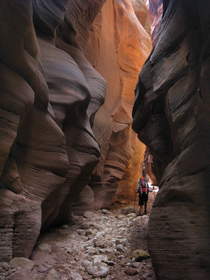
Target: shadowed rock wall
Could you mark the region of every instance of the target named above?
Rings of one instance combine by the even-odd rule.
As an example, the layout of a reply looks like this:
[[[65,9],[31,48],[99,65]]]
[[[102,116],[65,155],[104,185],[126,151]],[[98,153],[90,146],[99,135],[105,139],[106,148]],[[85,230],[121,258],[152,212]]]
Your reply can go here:
[[[0,4],[0,34],[1,38],[0,47],[1,96],[0,101],[0,223],[0,261],[6,261],[16,256],[29,257],[41,230],[53,224],[58,224],[69,220],[72,201],[78,192],[86,185],[90,175],[97,162],[100,155],[100,150],[92,130],[94,115],[103,102],[105,90],[105,83],[103,79],[93,68],[86,59],[80,47],[80,38],[84,38],[92,21],[105,1],[89,1],[45,0],[21,1],[17,0],[11,1],[2,0]],[[82,27],[76,29],[77,24]],[[81,16],[87,13],[87,17]]]
[[[149,148],[153,155],[156,168],[156,173],[161,189],[157,196],[151,217],[149,231],[149,244],[158,280],[193,280],[210,278],[210,199],[210,143],[209,139],[210,129],[209,123],[210,119],[210,88],[209,84],[210,56],[209,50],[210,46],[209,24],[210,20],[210,1],[195,1],[179,0],[172,0],[164,2],[164,15],[156,45],[151,55],[143,68],[138,84],[137,97],[133,112],[134,119],[133,126],[139,137]]]
[[[99,9],[100,9],[104,1],[98,1],[87,3],[87,1],[68,1],[67,9],[64,23],[59,27],[55,44],[56,48],[52,49],[52,53],[50,53],[50,46],[46,42],[40,41],[41,50],[43,50],[43,64],[45,67],[46,77],[51,90],[50,100],[66,138],[67,144],[67,150],[70,164],[65,185],[66,190],[62,196],[66,198],[60,209],[56,221],[59,223],[68,222],[71,214],[72,204],[77,201],[81,191],[87,183],[100,155],[99,147],[92,130],[95,114],[104,101],[105,87],[105,81],[90,64],[83,54],[82,46],[88,35],[88,29]],[[60,70],[66,64],[66,72],[64,77]],[[65,84],[66,77],[69,84]],[[65,95],[69,89],[69,96]],[[67,69],[67,63],[69,63],[69,67]]]
[[[71,220],[72,208],[76,209],[77,203],[80,193],[85,197],[93,195],[88,183],[95,189],[96,206],[103,206],[110,203],[117,188],[117,181],[126,178],[120,185],[121,199],[132,195],[129,186],[135,186],[139,174],[140,162],[139,158],[143,157],[144,146],[140,144],[131,129],[131,112],[133,104],[133,93],[137,78],[137,74],[148,54],[151,44],[149,36],[145,29],[149,27],[146,7],[141,0],[135,2],[128,0],[115,1],[107,0],[104,9],[100,12],[105,0],[46,0],[10,1],[2,0],[0,4],[0,63],[1,78],[0,122],[0,260],[5,261],[17,256],[29,257],[41,231],[45,230],[50,226],[69,222]],[[107,79],[108,88],[104,106],[98,111],[104,101],[106,83],[101,74]],[[90,26],[98,13],[98,16],[91,30]],[[93,65],[87,61],[85,53]],[[102,151],[101,159],[99,143]],[[138,20],[142,18],[142,24]],[[87,43],[89,36],[91,40]]]
[[[131,129],[131,113],[134,100],[134,91],[136,84],[139,70],[149,54],[151,43],[150,37],[145,28],[148,29],[149,23],[146,6],[143,1],[139,1],[123,0],[119,1],[107,0],[101,12],[97,17],[90,32],[90,38],[89,45],[86,49],[87,55],[94,66],[105,78],[107,82],[107,91],[105,103],[96,115],[94,126],[94,130],[102,151],[101,158],[92,178],[91,184],[95,193],[97,207],[108,206],[112,203],[112,199],[118,188],[118,197],[120,201],[127,201],[134,197],[134,191],[140,172],[140,162],[143,157],[144,149],[144,145],[139,142],[136,136]]]

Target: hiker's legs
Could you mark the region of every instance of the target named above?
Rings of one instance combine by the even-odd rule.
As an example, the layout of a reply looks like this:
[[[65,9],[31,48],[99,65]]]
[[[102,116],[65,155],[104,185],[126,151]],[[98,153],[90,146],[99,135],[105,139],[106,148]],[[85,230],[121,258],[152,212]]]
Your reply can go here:
[[[140,193],[139,194],[139,211],[138,215],[142,215],[143,211],[143,205],[144,205],[142,197]]]
[[[142,215],[143,213],[143,205],[141,203],[139,211],[139,215]]]
[[[145,201],[144,206],[144,214],[147,214],[147,201]]]

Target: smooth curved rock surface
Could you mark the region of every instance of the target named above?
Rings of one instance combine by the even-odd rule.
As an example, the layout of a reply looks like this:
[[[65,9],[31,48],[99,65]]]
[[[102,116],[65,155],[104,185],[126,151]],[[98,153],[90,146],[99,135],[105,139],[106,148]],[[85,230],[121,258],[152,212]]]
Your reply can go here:
[[[133,5],[134,1],[126,0],[117,1],[107,0],[103,10],[101,10],[105,0],[59,0],[49,0],[9,1],[3,0],[0,4],[0,37],[0,73],[1,87],[0,112],[0,225],[0,261],[7,261],[14,257],[29,257],[40,233],[52,226],[70,222],[72,211],[80,209],[79,196],[83,198],[84,203],[91,202],[95,196],[96,206],[101,207],[106,201],[109,205],[117,189],[116,184],[126,173],[127,179],[119,185],[120,199],[131,197],[133,191],[128,190],[128,185],[134,187],[139,175],[140,155],[143,156],[144,146],[137,142],[137,138],[131,130],[131,112],[134,98],[133,93],[139,69],[148,55],[151,44],[150,37],[145,29],[148,25],[145,6]],[[101,75],[108,81],[108,88],[104,106],[99,110],[105,99],[106,84]],[[100,146],[103,154],[100,159]],[[138,166],[133,173],[133,166]],[[137,19],[142,17],[142,23]],[[86,42],[90,36],[90,43]],[[135,154],[134,160],[130,158]]]
[[[210,173],[210,147],[209,136],[210,130],[209,123],[210,119],[209,76],[210,61],[209,50],[210,43],[209,28],[209,14],[210,6],[209,1],[194,1],[193,6],[190,1],[173,0],[164,2],[164,15],[160,29],[160,33],[155,47],[144,67],[140,76],[137,91],[137,97],[133,113],[134,118],[133,127],[138,134],[140,139],[148,146],[154,157],[156,168],[156,174],[159,180],[161,189],[156,199],[151,217],[149,231],[149,244],[154,265],[158,279],[165,280],[193,280],[210,278],[210,260],[209,256],[210,248],[210,193],[209,189]]]
[[[81,104],[80,108],[76,109],[75,103],[73,109],[69,107],[69,116],[67,113],[66,122],[69,122],[64,129],[67,141],[67,149],[70,160],[70,166],[67,178],[66,184],[69,190],[68,194],[61,209],[61,218],[66,216],[66,212],[71,212],[72,205],[76,207],[78,202],[80,193],[89,181],[94,168],[98,162],[100,155],[100,149],[98,143],[92,130],[96,113],[104,102],[106,84],[104,79],[93,67],[86,58],[83,52],[83,43],[87,38],[89,30],[89,27],[105,1],[100,0],[87,2],[83,0],[84,1],[69,1],[64,23],[58,31],[57,46],[68,54],[76,64],[77,68],[78,68],[76,76],[76,86],[79,90],[84,92],[84,89],[87,88],[89,95],[89,100],[86,108],[85,101]],[[81,81],[77,78],[79,70],[81,77]],[[72,32],[72,30],[76,30],[76,32]]]
[[[6,1],[1,1],[0,16],[2,22],[0,31],[2,40],[0,48],[1,64],[1,102],[0,106],[1,114],[0,124],[1,134],[1,160],[0,164],[1,176],[1,202],[0,206],[1,218],[1,229],[0,240],[1,260],[7,260],[14,256],[20,256],[29,257],[40,231],[41,225],[41,203],[55,188],[64,183],[68,163],[65,148],[65,139],[61,130],[52,117],[52,111],[48,103],[49,97],[47,84],[42,73],[42,69],[39,60],[39,51],[32,19],[32,1],[14,1],[10,2]],[[12,32],[12,36],[7,35]]]
[[[95,113],[102,104],[104,100],[105,86],[105,81],[90,64],[85,57],[80,46],[83,37],[87,36],[89,27],[103,1],[96,1],[94,6],[83,1],[63,1],[63,7],[61,7],[61,1],[56,7],[52,6],[52,10],[47,17],[45,3],[41,0],[37,15],[44,15],[45,22],[43,23],[42,17],[37,17],[36,23],[38,34],[40,37],[39,43],[41,52],[41,61],[43,66],[44,74],[50,90],[50,101],[58,124],[64,132],[69,163],[67,178],[63,187],[60,191],[58,200],[56,191],[51,195],[43,206],[48,213],[44,220],[47,226],[51,224],[60,224],[68,222],[71,218],[72,206],[74,202],[77,202],[79,194],[88,182],[93,169],[98,161],[100,154],[99,146],[93,134],[92,127]],[[59,8],[60,10],[60,24],[55,37],[55,33],[52,33],[53,23],[52,17]],[[58,204],[53,214],[49,209],[49,204]],[[52,27],[48,31],[41,26],[44,24]],[[55,18],[55,22],[59,23],[59,18]],[[62,23],[62,10],[63,12],[64,21]],[[87,17],[81,17],[87,12]],[[49,6],[47,10],[49,13]],[[81,29],[81,23],[83,24]]]
[[[28,1],[3,1],[0,4],[1,35],[0,50],[1,93],[0,108],[1,115],[0,120],[0,173],[0,200],[0,261],[7,261],[14,257],[29,257],[41,231],[51,225],[69,221],[71,206],[74,200],[75,193],[79,192],[87,183],[90,175],[97,162],[100,155],[99,147],[92,131],[92,127],[95,113],[103,102],[105,90],[105,81],[93,68],[84,56],[74,36],[74,25],[68,21],[68,14],[71,7],[75,6],[77,1],[36,0]],[[95,10],[89,5],[84,8],[91,8],[92,19],[97,15],[100,5]],[[83,18],[85,27],[88,31],[91,21]],[[72,14],[71,18],[78,22],[78,14]],[[55,33],[55,29],[60,26],[59,30]],[[103,1],[97,1],[102,5]]]
[[[139,1],[121,0],[119,1],[107,0],[101,12],[97,17],[90,32],[90,40],[86,50],[87,55],[94,66],[103,76],[107,81],[107,91],[105,103],[96,115],[94,126],[94,130],[101,147],[101,159],[95,170],[91,183],[90,183],[95,192],[97,207],[109,207],[117,190],[117,200],[121,201],[126,201],[133,199],[138,178],[141,172],[140,161],[143,159],[144,147],[137,139],[136,135],[131,131],[131,113],[134,100],[134,91],[136,84],[139,70],[145,61],[150,52],[151,44],[150,37],[145,28],[148,24],[147,19],[147,10],[143,1]],[[143,20],[140,23],[139,19]]]

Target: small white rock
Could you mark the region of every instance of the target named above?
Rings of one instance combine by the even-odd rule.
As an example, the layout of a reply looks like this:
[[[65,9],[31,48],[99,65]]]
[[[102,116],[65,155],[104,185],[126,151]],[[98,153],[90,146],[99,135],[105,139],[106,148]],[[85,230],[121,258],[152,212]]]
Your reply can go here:
[[[95,255],[93,258],[93,264],[104,262],[105,264],[108,260],[108,257],[105,255]]]
[[[85,268],[88,273],[89,274],[95,277],[105,277],[107,276],[109,272],[109,268],[107,264],[103,263],[98,263],[94,264],[88,261],[84,261],[83,264]]]

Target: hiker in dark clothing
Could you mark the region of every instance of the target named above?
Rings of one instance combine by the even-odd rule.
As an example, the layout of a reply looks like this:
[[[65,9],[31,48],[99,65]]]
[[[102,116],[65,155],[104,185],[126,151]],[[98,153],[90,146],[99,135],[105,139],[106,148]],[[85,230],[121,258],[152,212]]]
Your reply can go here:
[[[139,181],[137,187],[137,191],[139,195],[139,204],[140,208],[139,215],[143,215],[143,207],[144,209],[144,213],[146,216],[147,212],[147,205],[149,193],[149,186],[147,181],[145,177],[143,176],[142,176]]]

